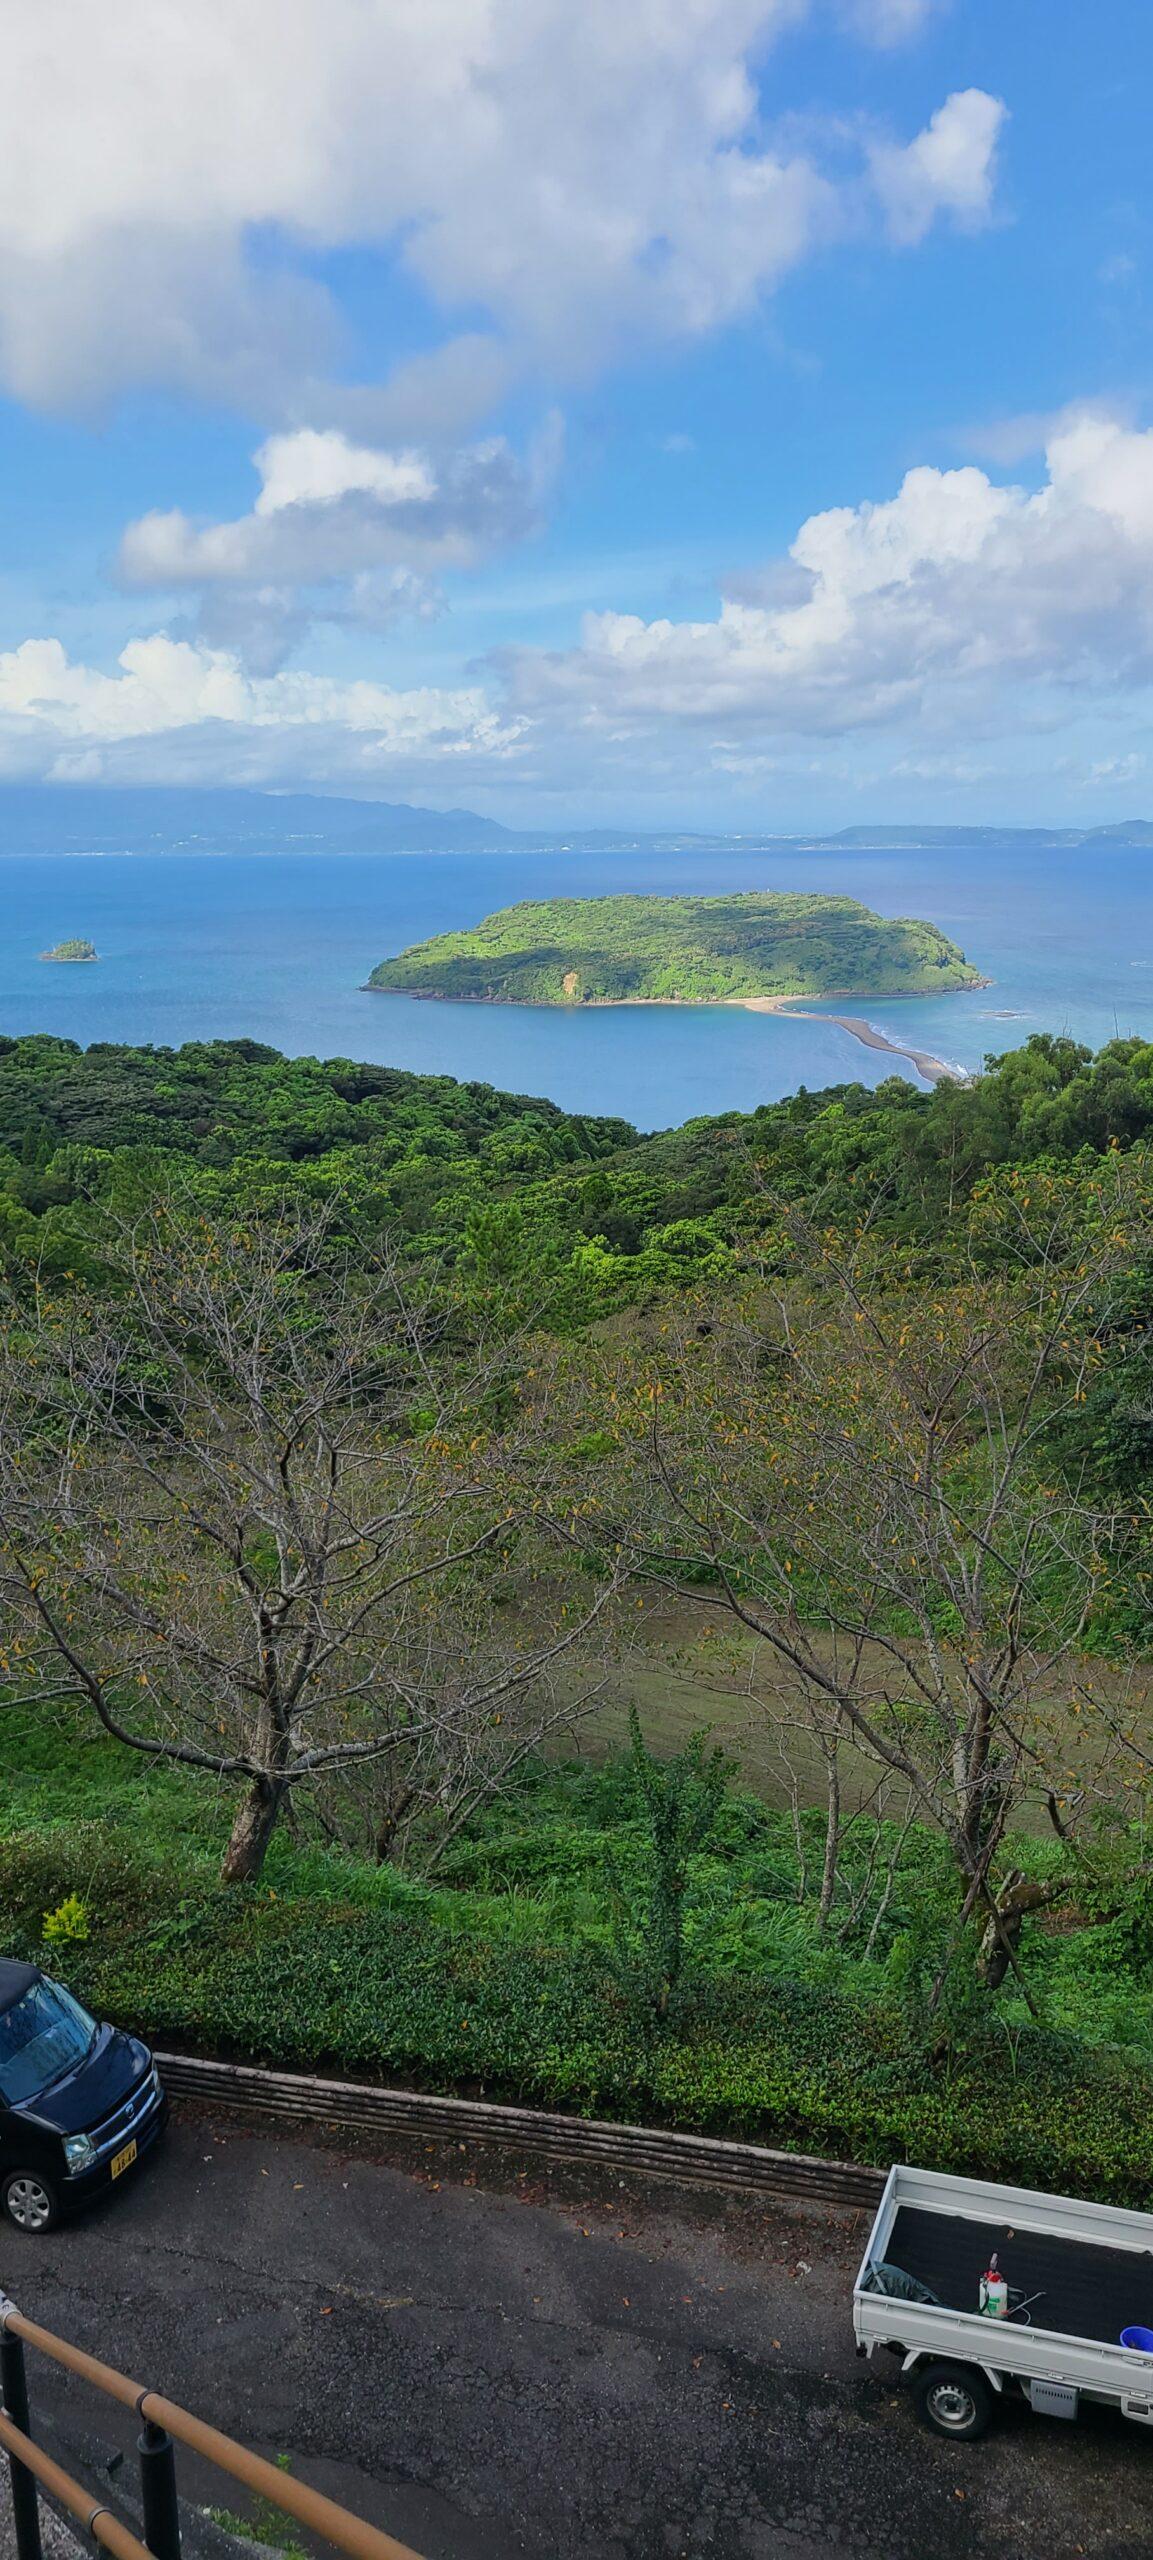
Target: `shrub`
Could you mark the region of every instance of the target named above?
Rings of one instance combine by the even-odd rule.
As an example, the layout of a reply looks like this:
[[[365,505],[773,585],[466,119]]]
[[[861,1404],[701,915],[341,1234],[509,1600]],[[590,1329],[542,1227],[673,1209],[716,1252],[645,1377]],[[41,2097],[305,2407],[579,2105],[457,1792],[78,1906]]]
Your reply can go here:
[[[63,1947],[85,1943],[90,1935],[87,1907],[74,1891],[65,1897],[55,1909],[44,1914],[42,1924],[42,1938],[46,1947]]]
[[[881,2165],[906,2156],[925,2165],[1142,2205],[1153,2203],[1153,2076],[1140,2060],[1026,2025],[1009,2036],[998,2019],[940,2060],[903,2000],[847,1983],[774,1975],[770,1982],[698,1968],[685,1981],[675,2014],[659,2028],[620,1998],[609,1946],[523,1942],[480,1927],[447,1926],[440,1896],[406,1900],[349,1892],[339,1876],[296,1897],[264,1887],[221,1889],[203,1864],[181,1882],[110,1828],[93,1825],[0,1842],[0,1946],[13,1954],[35,1954],[46,1911],[61,1907],[71,1877],[85,1874],[89,1935],[69,1945],[68,1980],[92,2008],[161,2042],[290,2068],[328,2070],[745,2138]]]

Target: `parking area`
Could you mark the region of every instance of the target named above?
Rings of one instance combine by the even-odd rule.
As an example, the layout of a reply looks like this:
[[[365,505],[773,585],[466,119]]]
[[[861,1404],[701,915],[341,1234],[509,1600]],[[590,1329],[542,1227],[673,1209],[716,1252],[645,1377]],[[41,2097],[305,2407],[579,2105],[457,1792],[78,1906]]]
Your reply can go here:
[[[792,2214],[749,2199],[637,2188],[451,2148],[399,2148],[387,2159],[254,2132],[230,2120],[179,2110],[163,2154],[107,2209],[46,2239],[0,2235],[0,2283],[28,2313],[292,2467],[436,2560],[844,2560],[861,2553],[907,2560],[1146,2560],[1153,2540],[1153,2436],[1102,2413],[1072,2428],[1011,2410],[983,2444],[950,2447],[923,2431],[889,2361],[873,2371],[854,2357],[849,2297],[864,2228],[846,2218]],[[67,2431],[114,2439],[116,2419],[32,2365],[40,2407]]]

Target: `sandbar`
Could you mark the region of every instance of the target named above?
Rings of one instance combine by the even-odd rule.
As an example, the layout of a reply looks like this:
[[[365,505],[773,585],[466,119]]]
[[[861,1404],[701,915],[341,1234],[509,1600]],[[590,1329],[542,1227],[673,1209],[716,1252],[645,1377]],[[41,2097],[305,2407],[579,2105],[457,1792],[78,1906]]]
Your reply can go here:
[[[972,1079],[966,1071],[925,1051],[894,1041],[867,1021],[859,1017],[833,1016],[817,1012],[797,999],[784,996],[754,996],[722,1000],[747,1010],[787,1015],[802,1019],[831,1021],[868,1047],[908,1059],[925,1082],[934,1084],[944,1080],[966,1086]]]

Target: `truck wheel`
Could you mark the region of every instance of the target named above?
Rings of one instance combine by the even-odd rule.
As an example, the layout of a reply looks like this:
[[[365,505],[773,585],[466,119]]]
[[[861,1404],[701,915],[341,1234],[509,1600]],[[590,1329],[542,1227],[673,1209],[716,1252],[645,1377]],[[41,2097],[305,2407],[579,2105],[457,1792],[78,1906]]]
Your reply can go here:
[[[982,2436],[989,2429],[992,2413],[992,2394],[984,2376],[974,2367],[962,2364],[934,2363],[918,2371],[914,2385],[914,2395],[920,2413],[930,2428],[948,2438],[967,2440]]]
[[[56,2194],[48,2179],[39,2172],[17,2169],[6,2174],[0,2184],[0,2205],[10,2222],[23,2232],[39,2236],[53,2229],[59,2220],[59,2208]]]

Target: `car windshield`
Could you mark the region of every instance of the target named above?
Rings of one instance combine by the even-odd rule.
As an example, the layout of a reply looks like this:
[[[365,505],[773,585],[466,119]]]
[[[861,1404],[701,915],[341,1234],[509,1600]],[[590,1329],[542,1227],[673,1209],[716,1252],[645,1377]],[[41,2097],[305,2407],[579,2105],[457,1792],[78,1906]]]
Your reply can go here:
[[[40,1980],[0,2016],[0,2096],[11,2106],[23,2105],[84,2058],[97,2031],[94,2021],[65,1988],[48,1980]]]

